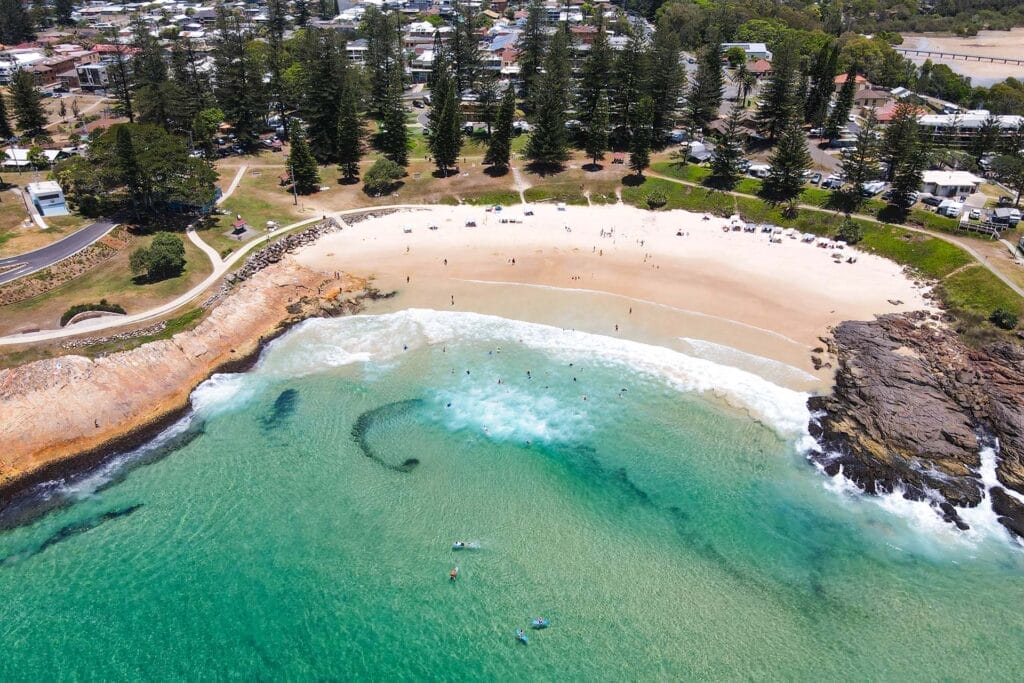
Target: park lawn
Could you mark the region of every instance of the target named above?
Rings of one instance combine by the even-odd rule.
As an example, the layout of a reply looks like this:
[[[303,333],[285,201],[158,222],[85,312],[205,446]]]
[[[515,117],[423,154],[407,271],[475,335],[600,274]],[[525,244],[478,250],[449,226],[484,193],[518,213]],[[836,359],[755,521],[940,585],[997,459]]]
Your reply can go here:
[[[136,248],[150,245],[154,236],[131,237],[130,246],[82,275],[54,289],[30,299],[0,307],[0,334],[8,334],[21,327],[35,325],[43,329],[56,327],[60,317],[71,306],[84,303],[94,303],[104,299],[123,306],[128,314],[138,313],[163,303],[189,290],[212,272],[212,266],[204,253],[183,236],[187,266],[180,276],[153,283],[137,283],[128,266],[130,252]]]
[[[711,172],[709,168],[692,164],[682,164],[672,161],[659,161],[652,163],[651,167],[652,171],[668,177],[689,182],[697,183],[701,183],[709,176]]]
[[[938,290],[949,309],[958,319],[976,324],[988,318],[996,308],[1008,310],[1024,319],[1024,300],[1020,297],[988,270],[977,263],[973,263],[944,279],[939,285]]]
[[[482,192],[480,194],[463,196],[461,197],[462,203],[481,206],[493,206],[497,205],[508,206],[519,204],[522,202],[518,191],[512,190],[495,190]]]
[[[265,166],[248,170],[236,190],[219,208],[229,212],[213,221],[204,221],[197,231],[200,237],[223,256],[245,244],[226,235],[239,214],[259,234],[264,234],[267,221],[278,221],[282,226],[306,218],[295,205],[294,197],[287,188],[281,186],[278,178],[284,171],[284,166],[278,167]],[[327,172],[336,173],[336,167],[325,167],[321,172],[322,177],[327,177]]]
[[[22,222],[30,219],[23,204],[15,198],[13,194],[7,194],[0,203],[0,257],[4,257],[29,252],[49,245],[90,224],[93,220],[75,214],[63,216],[45,218],[49,229],[41,229],[31,222],[27,228]]]

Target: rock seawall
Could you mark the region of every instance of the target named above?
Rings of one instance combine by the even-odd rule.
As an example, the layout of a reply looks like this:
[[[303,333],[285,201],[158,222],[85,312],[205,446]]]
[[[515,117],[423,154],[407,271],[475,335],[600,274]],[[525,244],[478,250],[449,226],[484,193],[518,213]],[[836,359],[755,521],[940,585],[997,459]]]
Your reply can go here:
[[[812,455],[832,476],[840,471],[870,494],[902,490],[908,498],[933,501],[943,518],[965,528],[953,506],[991,505],[1007,529],[1024,539],[1024,412],[1024,348],[1004,341],[979,350],[965,346],[953,331],[932,322],[926,314],[892,314],[870,321],[845,321],[834,330],[834,351],[838,363],[832,395],[811,398],[808,405],[814,415],[810,432],[818,439],[823,451]],[[987,446],[996,447],[998,484],[986,489],[981,477],[980,451]]]

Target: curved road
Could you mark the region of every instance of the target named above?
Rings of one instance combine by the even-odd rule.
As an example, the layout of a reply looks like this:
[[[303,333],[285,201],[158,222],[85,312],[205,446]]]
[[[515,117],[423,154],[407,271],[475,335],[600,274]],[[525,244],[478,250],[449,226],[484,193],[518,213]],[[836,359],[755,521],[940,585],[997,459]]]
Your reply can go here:
[[[320,216],[300,221],[254,239],[222,261],[214,250],[203,242],[192,230],[188,232],[189,239],[198,246],[212,259],[216,256],[213,272],[192,289],[171,301],[146,311],[131,315],[90,319],[69,327],[0,337],[0,346],[13,345],[53,340],[106,330],[158,319],[186,305],[198,297],[213,285],[237,263],[256,247],[283,233],[320,221]],[[347,214],[396,209],[417,209],[423,206],[403,204],[356,208],[326,214],[328,218],[342,218]]]
[[[0,285],[40,270],[69,257],[84,249],[108,233],[118,224],[113,220],[103,219],[83,228],[59,241],[34,251],[5,258],[0,258]]]
[[[118,224],[113,221],[104,218],[52,244],[34,251],[0,259],[0,285],[41,270],[71,256],[84,249],[105,235]],[[237,188],[248,166],[243,164],[237,171],[227,191],[217,200],[217,205],[229,198]],[[211,259],[216,267],[220,257],[214,251]]]

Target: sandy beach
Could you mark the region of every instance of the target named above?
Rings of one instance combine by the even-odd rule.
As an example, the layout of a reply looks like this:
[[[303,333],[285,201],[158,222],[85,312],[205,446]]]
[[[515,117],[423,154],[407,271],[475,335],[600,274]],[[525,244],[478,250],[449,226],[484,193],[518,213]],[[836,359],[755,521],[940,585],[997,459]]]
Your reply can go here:
[[[858,257],[855,263],[835,262],[831,250],[785,236],[780,244],[771,244],[767,234],[723,230],[726,220],[682,211],[650,213],[623,206],[567,207],[532,205],[532,217],[520,206],[496,212],[479,207],[435,207],[418,211],[403,211],[365,220],[325,237],[294,255],[302,265],[329,273],[343,271],[359,277],[372,277],[380,290],[398,290],[398,297],[372,306],[369,313],[413,307],[481,312],[668,346],[720,361],[729,348],[775,360],[803,371],[799,377],[768,377],[803,390],[823,389],[832,380],[830,368],[815,369],[810,358],[831,326],[849,319],[872,319],[876,314],[929,308],[923,289],[908,279],[897,264],[847,247],[842,253]],[[743,367],[750,364],[735,356],[726,362]]]

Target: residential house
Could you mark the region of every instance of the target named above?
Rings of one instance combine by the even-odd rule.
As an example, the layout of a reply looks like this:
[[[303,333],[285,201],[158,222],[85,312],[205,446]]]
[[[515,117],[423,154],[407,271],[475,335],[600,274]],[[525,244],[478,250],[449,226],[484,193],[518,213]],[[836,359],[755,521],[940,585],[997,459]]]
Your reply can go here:
[[[940,197],[948,197],[973,194],[978,191],[979,187],[984,183],[984,179],[965,171],[939,171],[929,170],[923,172],[921,191]]]

